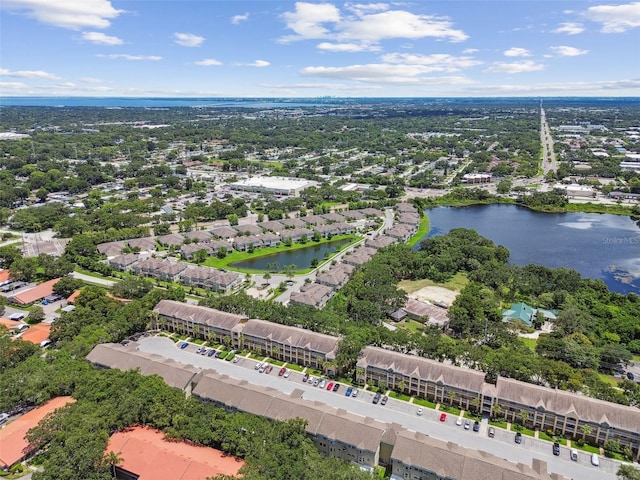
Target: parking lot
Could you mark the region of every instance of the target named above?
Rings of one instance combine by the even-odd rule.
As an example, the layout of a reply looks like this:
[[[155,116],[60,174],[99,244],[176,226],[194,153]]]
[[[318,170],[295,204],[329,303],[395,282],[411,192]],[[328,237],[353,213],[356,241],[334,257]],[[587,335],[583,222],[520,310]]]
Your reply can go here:
[[[318,401],[362,416],[374,418],[384,422],[396,423],[410,430],[421,432],[438,439],[452,442],[472,449],[484,451],[513,462],[531,466],[533,457],[547,462],[549,471],[579,480],[615,480],[619,463],[601,456],[599,468],[593,467],[590,462],[590,454],[579,450],[578,462],[570,461],[568,447],[560,446],[560,456],[553,456],[551,442],[523,435],[521,445],[514,443],[514,433],[495,427],[495,438],[488,438],[488,422],[484,418],[480,423],[479,431],[465,430],[463,425],[456,425],[457,416],[448,414],[444,422],[440,421],[441,412],[422,406],[423,414],[418,416],[418,405],[389,397],[387,405],[373,404],[374,393],[360,388],[356,398],[344,396],[348,386],[341,384],[335,392],[303,382],[304,373],[292,370],[287,379],[278,375],[280,367],[275,366],[269,374],[254,369],[259,360],[239,356],[236,363],[197,354],[198,345],[189,343],[185,349],[180,348],[182,342],[176,343],[166,337],[150,337],[141,339],[138,349],[143,352],[154,353],[204,369],[210,369],[253,384],[275,388],[287,394],[296,389],[303,390],[303,398],[312,401]]]

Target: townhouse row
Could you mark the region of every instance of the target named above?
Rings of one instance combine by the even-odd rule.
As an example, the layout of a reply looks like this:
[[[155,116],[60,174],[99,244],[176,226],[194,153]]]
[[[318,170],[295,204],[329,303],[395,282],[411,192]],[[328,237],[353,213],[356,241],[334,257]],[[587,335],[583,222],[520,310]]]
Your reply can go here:
[[[575,393],[540,386],[498,376],[496,384],[486,382],[484,373],[472,369],[445,364],[418,356],[404,354],[376,347],[364,347],[356,365],[356,380],[358,384],[376,384],[392,390],[465,409],[504,418],[510,421],[523,421],[528,428],[553,431],[568,438],[583,438],[592,443],[601,444],[610,439],[619,441],[621,445],[631,447],[636,459],[640,459],[640,409],[599,400]],[[163,299],[155,308],[155,327],[210,339],[240,349],[249,349],[278,360],[323,370],[329,375],[335,374],[335,360],[340,338],[261,320],[249,319],[245,316],[231,314],[208,308]]]
[[[233,290],[241,285],[243,281],[243,276],[236,272],[224,271],[210,267],[198,266],[178,261],[172,258],[145,257],[138,254],[128,253],[113,257],[107,261],[109,265],[121,271],[128,271],[135,274],[149,277],[168,282],[177,282],[190,287],[204,288],[212,291],[225,293]]]
[[[392,480],[566,480],[561,475],[548,473],[546,462],[534,458],[531,466],[511,462],[487,453],[470,449],[409,430],[398,424],[388,423],[329,406],[324,403],[305,398],[303,390],[297,388],[287,394],[273,388],[260,386],[226,376],[211,370],[204,370],[137,350],[137,343],[132,342],[125,346],[118,344],[102,344],[95,347],[86,358],[99,368],[138,369],[142,375],[158,374],[167,384],[208,403],[224,408],[230,412],[242,412],[262,416],[272,420],[281,421],[298,418],[305,420],[307,434],[321,453],[357,465],[368,471],[379,465],[391,468]]]

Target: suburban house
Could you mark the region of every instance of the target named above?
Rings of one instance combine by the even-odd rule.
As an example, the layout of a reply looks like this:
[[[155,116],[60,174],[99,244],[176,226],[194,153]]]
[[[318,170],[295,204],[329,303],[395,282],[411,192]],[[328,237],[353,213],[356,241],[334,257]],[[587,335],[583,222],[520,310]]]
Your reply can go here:
[[[379,249],[387,247],[397,242],[397,239],[386,235],[379,235],[379,236],[367,239],[365,243],[366,246],[372,248]]]
[[[126,271],[141,258],[139,254],[128,253],[126,254],[121,254],[111,258],[108,260],[108,264],[112,267],[117,269],[121,271]]]
[[[130,248],[139,250],[141,252],[149,252],[157,250],[157,245],[156,241],[154,237],[141,237],[143,238],[138,238],[127,240],[126,242]]]
[[[502,310],[502,316],[503,322],[509,322],[520,321],[529,327],[533,327],[539,311],[540,312],[544,321],[556,321],[557,311],[544,309],[537,309],[530,306],[523,302],[511,304],[510,308]]]
[[[54,279],[43,282],[35,287],[25,290],[8,297],[7,302],[15,304],[25,306],[34,304],[43,300],[47,297],[53,294],[53,286],[61,279],[59,278]]]
[[[124,241],[115,241],[113,242],[108,242],[97,245],[97,249],[99,253],[108,257],[117,256],[115,255],[120,255],[127,246]]]
[[[284,231],[280,232],[280,236],[283,242],[289,239],[293,242],[296,242],[301,240],[304,235],[309,239],[313,236],[313,230],[306,228],[296,227],[291,229],[285,229]]]
[[[340,263],[327,270],[317,274],[315,282],[321,285],[324,285],[333,289],[333,290],[337,290],[347,283],[354,269],[352,265]]]
[[[245,224],[247,225],[239,225],[234,227],[235,230],[241,235],[259,235],[264,231],[259,226],[250,224]]]
[[[323,308],[326,304],[333,294],[333,289],[324,285],[316,283],[311,283],[302,285],[299,292],[292,292],[289,301],[294,304],[310,306],[317,308]]]
[[[242,276],[235,272],[225,272],[209,267],[203,267],[189,266],[180,273],[179,279],[182,284],[190,286],[209,289],[218,292],[226,292],[231,290],[242,282]]]
[[[163,246],[168,247],[172,246],[177,247],[181,246],[185,240],[185,236],[175,233],[164,235],[157,238],[158,243]]]
[[[278,221],[273,220],[269,220],[269,221],[262,222],[257,224],[257,226],[261,228],[264,231],[270,231],[276,233],[278,233],[285,229],[285,225],[282,223]]]
[[[192,241],[197,243],[202,242],[209,242],[212,238],[212,234],[208,232],[201,230],[194,230],[196,231],[191,231],[184,234],[184,236]]]

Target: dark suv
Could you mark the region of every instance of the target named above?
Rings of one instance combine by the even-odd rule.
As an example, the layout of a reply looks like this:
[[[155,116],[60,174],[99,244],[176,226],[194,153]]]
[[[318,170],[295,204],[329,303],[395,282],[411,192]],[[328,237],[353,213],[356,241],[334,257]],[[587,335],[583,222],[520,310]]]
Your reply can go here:
[[[559,456],[560,454],[560,446],[558,442],[554,442],[553,447],[553,455],[555,456]]]
[[[379,392],[377,392],[374,397],[372,402],[375,404],[376,404],[380,401],[381,395]]]

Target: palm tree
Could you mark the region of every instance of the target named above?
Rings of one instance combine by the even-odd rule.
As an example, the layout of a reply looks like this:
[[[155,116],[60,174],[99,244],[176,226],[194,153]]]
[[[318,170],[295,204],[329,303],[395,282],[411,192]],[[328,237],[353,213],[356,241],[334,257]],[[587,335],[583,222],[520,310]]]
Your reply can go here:
[[[583,440],[584,442],[585,438],[591,434],[593,430],[591,426],[587,424],[584,424],[580,426],[580,430],[583,435]]]
[[[404,392],[406,388],[406,384],[404,380],[401,380],[398,384],[397,386],[398,390],[402,393]]]
[[[447,392],[447,395],[449,399],[449,402],[452,406],[456,395],[457,394],[453,391],[451,390]]]
[[[112,478],[116,478],[116,466],[122,462],[123,458],[113,451],[109,451],[106,455],[105,458],[106,462],[110,465],[110,471]]]
[[[492,412],[495,418],[496,417],[501,417],[503,413],[503,409],[502,409],[501,405],[496,403],[492,407]]]
[[[473,411],[477,413],[479,409],[480,401],[481,400],[477,397],[475,397],[470,402],[473,408]]]
[[[529,412],[524,410],[522,410],[520,411],[520,415],[522,422],[522,423],[524,427],[529,417]]]

